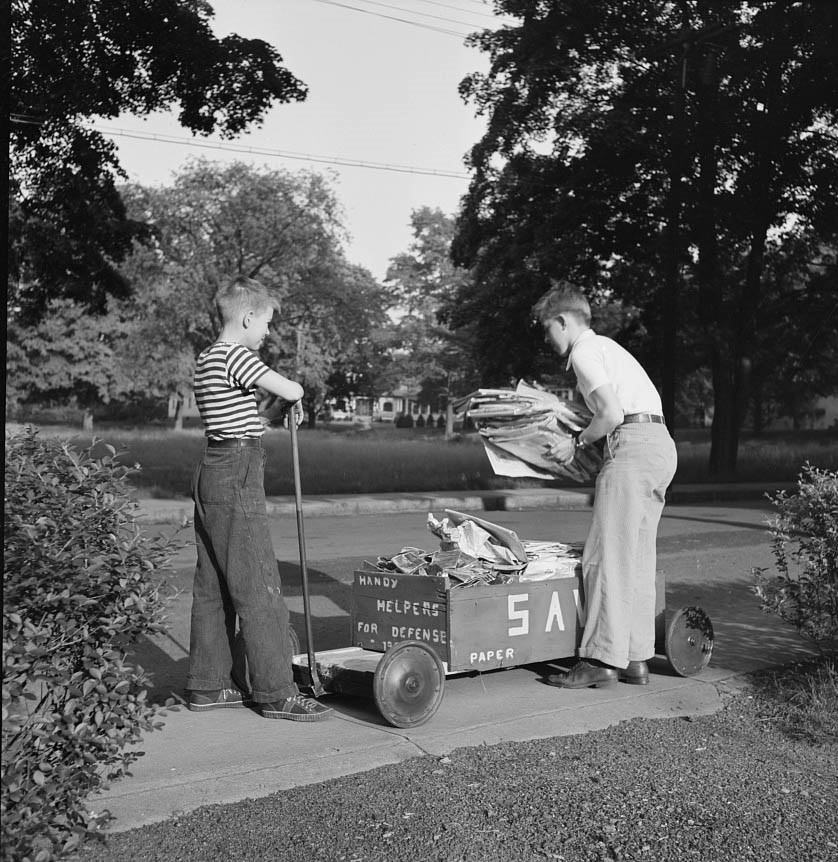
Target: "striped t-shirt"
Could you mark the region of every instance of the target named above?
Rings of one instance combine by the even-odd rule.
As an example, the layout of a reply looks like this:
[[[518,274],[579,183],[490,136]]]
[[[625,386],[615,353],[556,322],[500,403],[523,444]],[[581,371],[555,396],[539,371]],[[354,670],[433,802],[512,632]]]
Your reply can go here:
[[[246,437],[256,438],[262,436],[264,428],[259,416],[254,390],[256,383],[269,369],[255,353],[240,344],[232,342],[216,342],[202,352],[198,358],[194,379],[194,394],[207,437],[215,439]]]

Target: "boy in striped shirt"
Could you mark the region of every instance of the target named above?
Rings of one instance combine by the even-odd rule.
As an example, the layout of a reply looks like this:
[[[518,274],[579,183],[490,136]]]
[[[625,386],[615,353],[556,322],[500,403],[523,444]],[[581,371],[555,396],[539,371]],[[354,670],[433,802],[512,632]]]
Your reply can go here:
[[[194,393],[205,430],[206,449],[194,476],[195,528],[198,556],[193,589],[187,707],[197,711],[253,705],[262,717],[312,722],[328,717],[333,710],[299,694],[292,675],[288,611],[283,596],[267,519],[264,488],[264,451],[260,441],[265,428],[259,415],[255,391],[260,388],[292,404],[303,397],[303,387],[267,367],[256,352],[265,340],[278,302],[254,279],[241,278],[219,290],[215,298],[223,325],[217,341],[199,355],[194,380]],[[252,690],[245,689],[245,657],[248,665]],[[241,638],[236,636],[237,616]]]

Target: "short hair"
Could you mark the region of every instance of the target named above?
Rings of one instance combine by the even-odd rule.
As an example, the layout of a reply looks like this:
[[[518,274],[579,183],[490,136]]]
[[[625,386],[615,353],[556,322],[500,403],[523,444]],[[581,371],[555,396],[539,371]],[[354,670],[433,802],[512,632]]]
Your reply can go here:
[[[259,313],[271,308],[280,311],[280,302],[269,290],[265,285],[255,279],[241,276],[227,285],[220,288],[215,295],[215,301],[220,317],[225,323],[233,320],[237,315],[252,311]]]
[[[586,325],[590,325],[591,317],[591,312],[589,303],[581,289],[569,281],[561,280],[553,282],[551,287],[535,304],[532,309],[533,316],[542,325],[562,314],[571,314]]]

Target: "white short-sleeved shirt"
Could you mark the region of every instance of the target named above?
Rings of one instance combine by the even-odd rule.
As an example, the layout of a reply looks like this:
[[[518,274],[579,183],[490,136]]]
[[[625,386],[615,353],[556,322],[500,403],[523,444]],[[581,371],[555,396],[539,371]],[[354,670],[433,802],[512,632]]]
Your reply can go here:
[[[589,409],[594,413],[594,407],[590,399],[590,394],[605,383],[611,383],[624,414],[645,413],[662,414],[662,403],[659,393],[646,372],[637,360],[614,340],[588,329],[580,335],[574,344],[568,357],[567,368],[574,371],[577,381],[577,388]]]

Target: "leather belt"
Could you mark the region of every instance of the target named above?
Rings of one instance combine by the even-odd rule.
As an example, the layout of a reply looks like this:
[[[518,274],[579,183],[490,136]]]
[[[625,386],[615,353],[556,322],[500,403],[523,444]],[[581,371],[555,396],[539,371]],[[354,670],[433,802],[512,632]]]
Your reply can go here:
[[[231,438],[217,439],[207,438],[207,447],[212,448],[229,448],[252,447],[261,447],[261,438]]]
[[[663,416],[649,413],[634,413],[632,414],[626,414],[621,424],[642,423],[648,423],[665,424],[665,420]]]

